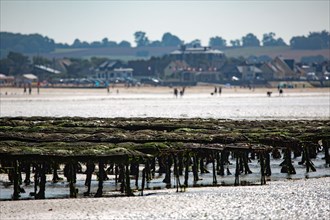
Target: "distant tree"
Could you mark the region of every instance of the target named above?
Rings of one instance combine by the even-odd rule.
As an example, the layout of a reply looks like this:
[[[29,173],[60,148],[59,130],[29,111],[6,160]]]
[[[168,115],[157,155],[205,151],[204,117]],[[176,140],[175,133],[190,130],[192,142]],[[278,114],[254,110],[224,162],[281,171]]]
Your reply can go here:
[[[198,39],[196,39],[192,41],[191,42],[186,44],[187,47],[195,47],[193,48],[201,47],[201,41]]]
[[[293,49],[328,49],[330,46],[330,33],[326,31],[321,31],[323,32],[311,32],[308,37],[304,36],[296,36],[291,38],[290,43],[290,47]]]
[[[149,44],[149,40],[146,36],[146,33],[141,31],[138,31],[134,33],[135,41],[137,45],[137,47],[139,47],[148,46]]]
[[[32,63],[35,65],[44,65],[46,66],[51,64],[52,62],[52,61],[47,59],[47,58],[40,56],[34,56],[32,59]]]
[[[213,47],[217,47],[224,48],[227,46],[226,40],[221,37],[215,36],[217,37],[211,37],[209,41],[209,46]]]
[[[108,58],[100,57],[92,57],[90,60],[90,62],[93,67],[97,67],[106,61],[110,60]]]
[[[275,36],[276,34],[272,32],[268,33],[265,33],[263,36],[262,43],[263,41],[263,46],[284,46],[286,45],[282,38],[280,38],[276,39]]]
[[[103,38],[102,41],[102,46],[100,47],[117,47],[118,46],[116,42],[114,41],[109,41],[109,39],[107,38]]]
[[[24,56],[23,54],[15,52],[9,52],[6,58],[0,60],[0,71],[3,73],[11,75],[17,75],[31,72],[32,69],[31,68],[30,61],[28,56]]]
[[[241,45],[241,43],[239,39],[235,39],[237,40],[231,40],[230,43],[232,46],[233,47],[240,47]]]
[[[56,48],[67,49],[65,48],[70,48],[70,46],[66,43],[62,44],[64,43],[56,43],[55,46]]]
[[[103,38],[102,41],[102,46],[104,47],[108,47],[109,43],[109,42],[108,38]]]
[[[75,39],[72,45],[70,46],[73,48],[81,48],[82,46],[82,44],[80,40],[79,39]]]
[[[126,41],[122,41],[117,45],[120,47],[126,48],[130,48],[131,46],[130,42]]]
[[[1,52],[7,52],[12,51],[20,53],[45,53],[50,52],[55,50],[55,41],[47,37],[45,37],[39,34],[31,34],[29,35],[17,34],[6,32],[0,32],[0,48]]]
[[[318,56],[305,56],[301,58],[301,62],[307,64],[317,63],[321,63],[325,61],[326,61],[325,57],[321,55],[316,55]]]
[[[154,47],[161,47],[162,45],[162,43],[161,42],[157,40],[158,41],[152,41],[149,45],[149,46]]]
[[[93,41],[90,45],[91,48],[100,48],[105,46],[100,42],[98,41]]]
[[[171,33],[168,32],[163,34],[161,42],[163,46],[167,47],[168,46],[178,46],[182,44],[184,42],[182,41],[181,41],[179,37],[176,36],[171,34]]]
[[[260,42],[256,36],[254,34],[250,33],[246,35],[247,36],[242,37],[242,46],[245,47],[258,47],[260,46]]]
[[[277,41],[277,46],[287,46],[287,45],[282,38],[278,38]]]

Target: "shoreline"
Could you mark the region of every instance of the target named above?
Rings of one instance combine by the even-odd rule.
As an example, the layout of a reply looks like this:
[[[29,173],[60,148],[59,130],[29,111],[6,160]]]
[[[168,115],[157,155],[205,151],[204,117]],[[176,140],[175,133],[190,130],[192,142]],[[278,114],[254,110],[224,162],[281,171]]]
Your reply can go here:
[[[34,97],[62,95],[77,95],[81,96],[85,95],[88,96],[95,95],[100,96],[104,95],[125,94],[169,94],[173,95],[174,88],[182,89],[182,87],[164,87],[160,86],[156,87],[149,86],[137,87],[129,87],[118,86],[114,87],[111,87],[109,93],[107,92],[107,88],[41,88],[39,94],[37,94],[37,89],[32,87],[32,92],[29,96],[28,92],[24,94],[23,88],[11,87],[0,87],[0,98],[13,97],[18,97],[22,96],[27,97]],[[222,91],[221,95],[230,94],[262,94],[266,95],[267,91],[271,91],[273,96],[278,96],[278,92],[277,88],[257,88],[253,89],[238,87],[232,87],[222,87]],[[301,93],[301,94],[308,93],[321,93],[330,94],[330,87],[325,88],[290,88],[284,89],[284,94]],[[193,86],[191,87],[186,87],[185,94],[200,94],[211,95],[211,93],[214,93],[215,87],[213,86]]]
[[[262,219],[266,218],[275,219],[326,219],[330,214],[329,202],[330,196],[330,177],[309,179],[297,180],[287,180],[271,182],[263,186],[241,186],[190,188],[184,193],[176,193],[174,189],[170,189],[150,191],[146,191],[145,196],[125,197],[90,198],[84,199],[60,199],[17,201],[0,201],[0,215],[1,219],[93,219],[205,219]]]

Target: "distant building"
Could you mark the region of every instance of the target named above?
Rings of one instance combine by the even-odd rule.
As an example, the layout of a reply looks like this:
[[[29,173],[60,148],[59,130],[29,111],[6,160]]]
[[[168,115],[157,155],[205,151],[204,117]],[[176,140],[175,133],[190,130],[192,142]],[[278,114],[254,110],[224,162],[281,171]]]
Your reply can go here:
[[[57,70],[47,66],[41,65],[34,65],[34,69],[33,72],[39,79],[40,80],[46,80],[54,76],[55,75],[61,74],[61,71]]]
[[[187,62],[190,66],[197,68],[208,69],[211,67],[214,68],[218,68],[218,69],[223,65],[225,56],[223,52],[219,50],[215,49],[211,49],[210,47],[200,47],[186,48],[185,46],[181,46],[181,48],[170,53],[170,55],[173,59]]]
[[[15,82],[15,80],[14,76],[8,76],[4,74],[1,74],[0,72],[0,86],[13,86]]]
[[[165,80],[178,81],[182,81],[182,73],[185,72],[189,72],[190,68],[188,64],[184,61],[176,60],[174,61],[172,61],[165,67],[164,71],[164,75],[163,79]]]
[[[234,78],[235,79],[240,79],[242,78],[242,74],[238,69],[237,65],[231,64],[226,64],[224,65],[223,65],[219,71],[221,72],[224,79],[226,80],[230,80]]]
[[[94,71],[94,78],[101,81],[110,82],[120,81],[128,78],[132,78],[134,69],[132,68],[126,68],[121,62],[117,61],[105,61],[105,62],[99,65]]]
[[[244,81],[252,81],[259,80],[263,79],[263,74],[262,69],[261,71],[258,67],[251,65],[248,65],[244,66],[238,66],[237,68],[241,75],[241,79]]]
[[[299,78],[299,74],[296,72],[295,68],[295,64],[294,60],[286,60],[280,57],[276,57],[275,59],[270,62],[264,63],[260,68],[264,73],[266,79],[284,80],[297,79]]]

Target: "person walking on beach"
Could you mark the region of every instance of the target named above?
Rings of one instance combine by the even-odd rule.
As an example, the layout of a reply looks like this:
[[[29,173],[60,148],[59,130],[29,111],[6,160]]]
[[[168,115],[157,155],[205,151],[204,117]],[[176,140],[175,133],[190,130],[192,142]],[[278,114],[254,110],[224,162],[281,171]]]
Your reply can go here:
[[[219,87],[218,92],[220,96],[222,92],[222,87]]]
[[[174,88],[174,95],[177,99],[178,93],[178,89],[176,88]]]
[[[24,82],[24,88],[23,93],[26,94],[27,90],[26,84]]]
[[[32,86],[30,82],[29,84],[29,95],[31,95],[32,91]]]
[[[185,87],[184,86],[180,92],[180,96],[182,97],[184,95],[185,91]]]
[[[40,90],[40,81],[38,81],[37,86],[37,94],[39,94]]]
[[[280,88],[279,91],[279,96],[283,96],[283,89]]]

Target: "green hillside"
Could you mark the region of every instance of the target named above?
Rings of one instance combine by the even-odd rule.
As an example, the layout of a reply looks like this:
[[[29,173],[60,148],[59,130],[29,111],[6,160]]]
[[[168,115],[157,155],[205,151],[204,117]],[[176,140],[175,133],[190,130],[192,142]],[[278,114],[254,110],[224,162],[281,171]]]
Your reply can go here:
[[[144,47],[140,48],[98,48],[64,49],[57,49],[53,52],[43,54],[43,56],[51,58],[71,57],[80,58],[100,57],[104,57],[112,59],[119,59],[124,61],[142,59],[147,59],[153,56],[160,56],[168,54],[177,49],[176,47]],[[227,57],[236,57],[234,58],[242,57],[246,58],[250,56],[261,56],[266,55],[272,58],[278,56],[282,56],[289,59],[294,59],[298,61],[303,57],[310,56],[316,56],[321,55],[326,58],[330,60],[330,54],[328,49],[312,50],[294,50],[287,46],[282,46],[280,47],[255,47],[227,48],[222,50]]]

